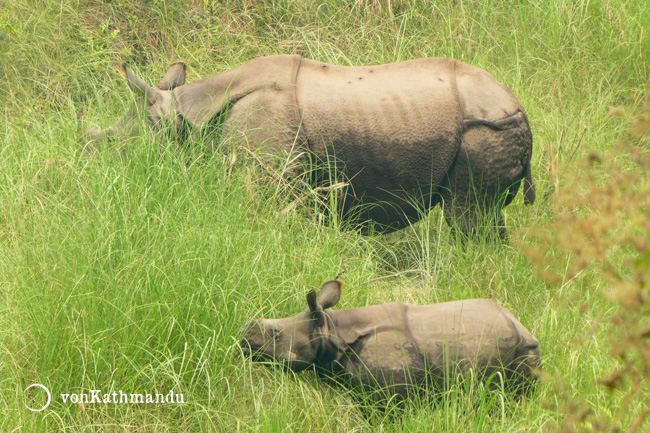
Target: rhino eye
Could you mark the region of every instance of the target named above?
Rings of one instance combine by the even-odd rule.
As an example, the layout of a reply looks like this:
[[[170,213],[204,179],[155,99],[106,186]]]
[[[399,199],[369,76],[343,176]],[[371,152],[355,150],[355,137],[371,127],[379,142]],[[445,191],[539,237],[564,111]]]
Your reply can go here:
[[[271,336],[273,339],[277,339],[280,337],[281,333],[279,329],[275,328],[270,328]]]

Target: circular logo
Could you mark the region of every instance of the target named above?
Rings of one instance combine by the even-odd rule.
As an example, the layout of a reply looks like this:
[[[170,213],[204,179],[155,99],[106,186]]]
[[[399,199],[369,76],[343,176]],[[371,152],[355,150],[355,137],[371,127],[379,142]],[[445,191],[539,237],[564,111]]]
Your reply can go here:
[[[46,392],[47,396],[47,401],[44,405],[43,407],[39,408],[36,409],[28,406],[26,402],[25,401],[25,405],[30,411],[35,412],[40,412],[46,409],[49,405],[51,401],[51,396],[50,392],[47,387],[41,384],[36,383],[27,387],[24,391],[25,394],[30,388],[36,387],[41,388]]]

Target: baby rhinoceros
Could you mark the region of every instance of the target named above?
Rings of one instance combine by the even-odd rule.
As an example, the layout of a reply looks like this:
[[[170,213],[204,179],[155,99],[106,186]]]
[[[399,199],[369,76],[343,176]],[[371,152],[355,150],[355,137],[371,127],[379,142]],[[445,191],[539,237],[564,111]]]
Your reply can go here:
[[[516,390],[523,390],[537,378],[536,371],[541,361],[538,340],[508,311],[491,299],[475,299],[420,306],[408,305],[399,302],[341,310],[328,310],[340,300],[342,283],[336,279],[324,284],[319,296],[312,289],[307,296],[308,308],[296,316],[279,319],[260,319],[252,321],[245,329],[242,344],[244,353],[253,355],[254,359],[279,361],[287,368],[297,372],[314,365],[321,374],[343,379],[348,383],[369,392],[370,397],[377,400],[396,397],[400,400],[415,392],[441,390],[458,375],[467,375],[472,369],[476,376],[484,378],[500,373],[507,385],[514,385]]]

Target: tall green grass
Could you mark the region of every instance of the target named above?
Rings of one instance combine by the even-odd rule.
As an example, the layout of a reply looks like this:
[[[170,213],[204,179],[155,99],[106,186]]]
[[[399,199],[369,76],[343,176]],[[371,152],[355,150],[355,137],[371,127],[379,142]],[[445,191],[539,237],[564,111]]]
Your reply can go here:
[[[623,392],[608,392],[596,383],[617,364],[609,355],[605,322],[585,341],[597,318],[612,314],[616,308],[597,294],[608,284],[600,274],[579,275],[552,285],[542,278],[518,245],[532,241],[526,228],[553,220],[554,182],[549,154],[559,153],[560,170],[576,170],[578,157],[609,149],[624,135],[625,125],[608,117],[610,105],[637,106],[648,89],[648,6],[642,1],[570,1],[547,2],[301,1],[18,1],[0,1],[0,299],[0,431],[257,431],[262,432],[301,431],[544,431],[570,415],[561,401],[575,399],[606,415],[622,404]],[[425,56],[451,56],[486,69],[511,88],[529,112],[534,136],[533,170],[539,198],[533,208],[524,208],[521,195],[505,211],[512,244],[455,243],[439,209],[412,227],[391,235],[364,237],[294,206],[285,186],[266,180],[254,162],[240,161],[229,176],[229,162],[220,155],[184,149],[148,132],[119,143],[123,150],[103,149],[87,154],[77,140],[76,110],[84,107],[88,124],[104,127],[113,123],[126,109],[131,97],[116,67],[126,60],[150,83],[157,82],[170,62],[182,60],[190,63],[190,80],[235,67],[259,55],[298,53],[314,59],[345,65],[384,63]],[[546,378],[532,396],[519,400],[504,392],[453,387],[436,401],[415,399],[402,409],[365,407],[345,390],[319,381],[311,372],[297,375],[257,366],[240,356],[238,330],[250,317],[291,315],[304,308],[306,291],[343,272],[344,294],[339,309],[398,300],[411,303],[441,302],[472,297],[492,297],[513,312],[540,340]],[[181,392],[187,403],[180,405],[88,405],[64,403],[58,394],[92,391]],[[22,393],[32,382],[46,385],[53,393],[52,405],[42,413],[28,412],[24,403],[42,402],[43,395]],[[573,188],[559,171],[559,188]],[[629,420],[645,409],[634,405]]]

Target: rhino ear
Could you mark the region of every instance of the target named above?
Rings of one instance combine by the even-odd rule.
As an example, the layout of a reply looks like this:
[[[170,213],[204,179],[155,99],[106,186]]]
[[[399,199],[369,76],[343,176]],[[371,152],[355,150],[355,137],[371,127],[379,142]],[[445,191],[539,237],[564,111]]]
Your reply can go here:
[[[308,292],[307,297],[307,301],[310,312],[313,318],[316,322],[316,327],[321,327],[325,323],[325,319],[322,307],[318,302],[316,293],[313,289]]]
[[[146,96],[147,99],[150,105],[153,105],[156,101],[156,89],[154,89],[148,85],[142,79],[135,75],[131,69],[124,63],[122,66],[127,79],[127,83],[133,92],[141,96]]]
[[[177,87],[185,84],[186,74],[186,64],[182,62],[178,62],[170,66],[162,80],[156,86],[162,90],[172,90]]]
[[[340,300],[342,284],[344,284],[339,280],[331,280],[324,284],[318,297],[318,303],[322,309],[326,309],[331,308],[337,304]]]
[[[149,86],[140,78],[134,74],[132,70],[128,67],[126,63],[122,65],[122,67],[127,78],[127,82],[132,91],[139,93],[145,94],[149,90],[150,86]]]

